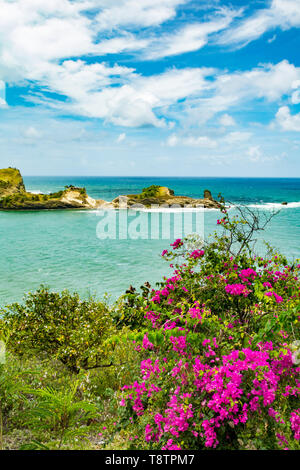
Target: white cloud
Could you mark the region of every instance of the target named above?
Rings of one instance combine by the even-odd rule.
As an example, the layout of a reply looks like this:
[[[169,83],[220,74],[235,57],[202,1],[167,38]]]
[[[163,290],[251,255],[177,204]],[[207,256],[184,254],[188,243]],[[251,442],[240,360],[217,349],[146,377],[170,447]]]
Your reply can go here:
[[[262,156],[262,152],[260,146],[253,146],[249,148],[247,154],[249,157],[250,161],[255,162],[259,161],[260,160]]]
[[[254,135],[250,132],[242,131],[237,131],[235,132],[231,132],[225,136],[221,138],[217,133],[214,138],[207,136],[203,135],[199,136],[195,135],[183,135],[179,136],[175,133],[168,137],[166,142],[167,146],[172,147],[181,146],[205,148],[210,149],[214,149],[218,147],[224,149],[224,144],[235,147],[243,145],[246,142]]]
[[[201,136],[197,137],[191,136],[192,137],[188,137],[183,140],[184,145],[190,146],[201,147],[210,148],[214,148],[218,146],[217,142],[209,137],[205,136]]]
[[[277,36],[275,33],[273,36],[269,38],[267,42],[270,44],[274,42],[277,38]]]
[[[254,163],[271,163],[277,162],[286,158],[287,155],[284,151],[280,154],[265,155],[265,154],[260,145],[256,145],[258,146],[251,146],[248,150],[246,154],[250,161]]]
[[[232,132],[227,135],[224,137],[224,141],[229,144],[234,144],[244,142],[248,140],[249,140],[253,133],[247,132],[235,131],[237,132]]]
[[[89,0],[76,1],[64,0],[52,0],[48,2],[41,0],[0,0],[0,78],[9,81],[37,80],[48,72],[52,66],[62,60],[70,57],[74,58],[86,55],[98,55],[113,54],[131,50],[137,50],[147,47],[149,40],[137,38],[134,34],[127,31],[118,31],[114,37],[109,38],[105,35],[99,35],[96,22],[85,14],[86,10],[96,6],[100,2]],[[126,2],[122,2],[123,8]]]
[[[167,140],[167,145],[171,147],[174,147],[178,145],[179,141],[178,136],[177,138],[176,134],[172,134]]]
[[[291,98],[291,103],[294,104],[299,104],[300,102],[300,80],[296,80],[293,84],[293,89],[297,90],[293,92]]]
[[[39,86],[39,91],[31,90],[25,99],[57,109],[89,117],[100,118],[115,124],[130,127],[148,125],[161,127],[165,125],[164,119],[157,117],[154,110],[176,104],[178,100],[195,95],[205,86],[205,75],[213,71],[198,68],[179,70],[174,69],[153,77],[140,77],[133,69],[116,65],[111,66],[104,62],[88,63],[76,57],[96,55],[146,47],[150,40],[137,38],[131,33],[117,30],[117,36],[107,39],[99,40],[99,29],[106,18],[106,27],[121,26],[133,23],[145,26],[159,24],[175,15],[177,6],[187,0],[121,0],[117,1],[95,0],[74,1],[66,0],[53,0],[49,3],[42,0],[0,0],[0,77],[11,83],[30,81]],[[93,7],[100,11],[95,22],[83,12]],[[62,95],[65,99],[55,99],[44,93],[45,91]]]
[[[224,126],[225,127],[231,127],[236,125],[236,123],[232,116],[229,116],[231,115],[225,113],[225,114],[222,115],[219,120],[220,125]]]
[[[291,131],[300,132],[300,113],[293,115],[290,113],[290,109],[286,106],[282,106],[284,107],[280,107],[276,115],[276,121],[283,130],[287,131]]]
[[[171,147],[174,147],[179,145],[184,146],[193,147],[212,148],[216,148],[219,144],[214,140],[209,137],[205,136],[195,136],[179,137],[175,134],[172,134],[167,140],[167,145]]]
[[[182,107],[188,114],[193,122],[205,122],[217,113],[225,111],[244,102],[248,102],[255,99],[264,99],[271,102],[277,101],[285,95],[291,95],[294,91],[300,78],[300,69],[284,60],[276,65],[267,64],[248,71],[225,74],[213,69],[200,68],[172,69],[160,74],[147,77],[140,76],[132,69],[118,66],[110,67],[102,63],[88,64],[82,61],[70,61],[65,61],[60,65],[52,65],[45,76],[40,78],[44,85],[51,91],[64,95],[69,98],[68,102],[56,102],[54,106],[84,116],[101,118],[118,125],[131,127],[149,125],[161,127],[166,125],[165,120],[155,113],[160,109],[166,117],[169,112],[169,108],[177,104],[179,100],[186,100]],[[235,124],[230,115],[224,114],[219,122],[223,125]]]
[[[148,55],[163,57],[197,49],[206,42],[210,34],[227,27],[237,13],[227,9],[220,10],[202,22],[182,27],[174,34],[162,35],[160,41],[157,34],[149,36],[143,31],[139,36],[122,28],[155,26],[173,18],[177,7],[190,0],[52,0],[48,2],[41,0],[0,0],[0,78],[11,84],[19,82],[23,85],[30,82],[39,87],[37,92],[33,86],[25,99],[65,112],[87,117],[99,118],[107,122],[126,127],[151,126],[164,127],[189,115],[191,123],[202,123],[218,113],[224,113],[235,105],[255,99],[278,100],[289,94],[292,104],[299,102],[299,91],[300,69],[284,60],[277,65],[265,64],[249,71],[226,73],[214,69],[198,68],[170,69],[160,74],[142,77],[132,68],[100,62],[98,56],[128,50],[143,50],[144,57]],[[234,125],[234,119],[228,114],[224,114],[218,122],[225,127]],[[293,16],[293,0],[287,0],[286,18]],[[201,145],[201,140],[193,137],[186,145]],[[272,4],[279,12],[282,0],[274,0]],[[98,13],[92,17],[85,12],[92,8]],[[0,94],[0,106],[6,103]],[[89,63],[79,57],[89,56]],[[51,95],[47,92],[55,93],[60,96]]]
[[[166,125],[165,120],[157,117],[154,111],[161,108],[166,111],[168,107],[189,96],[195,96],[206,87],[206,76],[214,73],[213,69],[198,68],[177,70],[173,69],[161,74],[148,77],[143,77],[136,74],[130,69],[117,66],[110,68],[102,64],[87,64],[81,61],[65,61],[62,65],[53,67],[44,80],[49,90],[66,96],[72,100],[68,103],[60,101],[52,102],[44,101],[42,96],[38,98],[39,102],[52,105],[59,109],[90,117],[97,117],[118,125],[130,127],[135,127],[148,125],[162,127]],[[116,83],[121,86],[109,86]],[[36,100],[36,95],[31,99]]]
[[[288,61],[284,60],[276,65],[270,64],[266,64],[248,71],[242,72],[237,72],[230,75],[224,75],[219,77],[217,81],[217,87],[220,91],[225,99],[229,97],[230,101],[234,101],[243,97],[258,98],[265,98],[270,101],[278,100],[284,94],[290,93],[294,85],[294,81],[300,77],[300,69],[291,64]]]
[[[98,7],[103,7],[102,11],[96,16],[96,21],[100,29],[104,30],[111,29],[122,26],[143,26],[147,27],[152,26],[159,25],[168,20],[172,19],[176,14],[176,7],[189,1],[190,0],[98,0],[96,3]]]
[[[205,122],[217,113],[226,111],[232,107],[254,100],[260,99],[264,99],[270,102],[276,102],[285,95],[290,95],[293,91],[295,87],[295,82],[300,79],[300,68],[295,66],[285,60],[275,65],[271,64],[266,64],[248,71],[220,74],[216,76],[215,80],[206,85],[210,88],[210,97],[199,97],[192,101],[187,101],[187,108],[190,118],[194,123],[196,119],[201,123]]]
[[[0,80],[0,107],[6,107],[7,105],[5,96],[6,94],[6,87],[5,82],[4,82]]]
[[[117,141],[117,143],[119,143],[123,142],[126,138],[126,133],[122,133],[118,136]]]
[[[228,27],[232,20],[236,14],[233,10],[223,9],[209,21],[200,23],[196,23],[185,26],[177,32],[159,37],[151,43],[146,53],[146,59],[153,59],[176,55],[197,50],[207,44],[209,35],[210,35]]]
[[[24,137],[29,138],[27,139],[32,139],[32,140],[40,138],[41,136],[40,132],[35,128],[36,127],[31,126],[27,128],[26,128],[23,133]]]
[[[264,33],[277,27],[283,30],[287,30],[293,27],[300,27],[300,15],[299,0],[272,0],[269,8],[261,9],[259,10],[250,17],[243,20],[237,26],[230,29],[222,34],[219,40],[220,43],[225,44],[236,44],[242,46],[247,44],[263,35]]]
[[[291,97],[291,103],[294,104],[300,104],[300,89],[294,92],[293,93]]]

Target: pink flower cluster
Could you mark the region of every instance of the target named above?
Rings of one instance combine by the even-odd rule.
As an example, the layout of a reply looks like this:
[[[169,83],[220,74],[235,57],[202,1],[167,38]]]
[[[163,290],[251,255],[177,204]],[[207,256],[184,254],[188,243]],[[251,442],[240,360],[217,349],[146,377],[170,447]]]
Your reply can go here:
[[[236,296],[238,296],[242,295],[245,297],[247,297],[248,296],[250,292],[245,285],[241,284],[227,284],[225,287],[225,291],[229,294]]]
[[[292,355],[284,341],[289,335],[281,328],[289,328],[280,325],[277,333],[272,331],[272,336],[262,334],[260,342],[247,326],[253,321],[261,320],[261,313],[271,305],[271,315],[277,314],[276,306],[263,300],[263,295],[255,297],[257,291],[265,291],[265,296],[274,298],[278,304],[291,299],[296,290],[284,290],[287,278],[292,285],[293,276],[288,269],[282,272],[264,268],[242,267],[236,259],[226,257],[223,272],[203,270],[203,278],[193,277],[194,260],[204,257],[204,249],[185,254],[187,262],[175,271],[174,276],[164,281],[163,287],[153,293],[151,311],[148,305],[145,316],[155,330],[154,335],[146,334],[140,341],[144,350],[141,365],[141,380],[123,388],[124,395],[120,404],[124,407],[128,402],[138,416],[143,416],[140,422],[145,421],[145,441],[156,449],[159,444],[165,450],[176,450],[191,443],[199,447],[216,448],[223,437],[224,430],[236,428],[236,434],[247,425],[252,426],[266,419],[274,424],[274,437],[280,447],[286,449],[292,432],[295,439],[300,441],[300,408],[294,410],[294,404],[300,395],[300,368],[293,364]],[[214,296],[222,302],[224,291],[229,295],[248,297],[247,301],[239,300],[237,309],[232,302],[229,312],[214,305]],[[248,311],[254,314],[249,321],[238,314],[244,303],[248,305],[253,297],[253,302]],[[171,245],[175,249],[182,246],[182,240],[178,239]],[[280,295],[272,290],[275,282],[277,291]],[[205,268],[205,257],[200,263]],[[150,357],[144,359],[147,349]],[[202,296],[202,287],[205,295],[209,293],[207,297]],[[239,280],[235,284],[230,279]],[[187,278],[193,282],[184,282]],[[264,260],[258,265],[263,266]]]
[[[293,370],[290,352],[286,354],[280,353],[279,358],[275,360],[271,359],[270,354],[273,345],[267,343],[258,351],[247,348],[240,350],[234,350],[229,354],[221,357],[218,366],[205,363],[197,356],[192,364],[194,376],[195,391],[187,393],[181,391],[186,382],[186,373],[190,363],[180,360],[177,367],[173,368],[172,376],[180,379],[177,383],[181,383],[170,396],[165,410],[155,414],[153,426],[147,425],[145,431],[145,440],[149,442],[153,440],[158,441],[169,435],[179,439],[181,433],[189,431],[195,437],[198,433],[194,429],[195,422],[200,421],[202,429],[199,434],[205,440],[205,446],[214,448],[219,444],[217,436],[218,429],[228,423],[234,426],[246,423],[255,412],[261,413],[262,407],[269,407],[269,413],[277,422],[278,412],[269,406],[274,403],[281,379],[291,374]],[[160,389],[152,384],[146,386],[146,381],[167,373],[167,364],[161,367],[158,359],[153,361],[149,359],[142,361],[142,369],[144,382],[140,385],[136,382],[130,387],[136,391],[136,399],[131,394],[127,398],[133,401],[133,409],[140,415],[144,413],[142,395],[150,396]],[[203,413],[195,412],[191,400],[197,396],[202,396],[202,411],[206,409],[213,413],[213,417],[209,419],[203,419]],[[300,436],[300,408],[291,414],[291,427],[297,440]],[[214,338],[212,347],[209,339],[203,341],[203,345],[211,351],[218,346]],[[244,380],[244,375],[252,377],[250,387]],[[185,346],[184,340],[179,348],[174,349],[180,354]],[[299,381],[298,386],[293,390],[300,396]],[[174,338],[170,337],[171,343],[174,344]],[[169,439],[166,450],[170,444]]]
[[[183,245],[183,241],[181,239],[177,239],[174,241],[175,242],[169,245],[171,246],[175,249],[176,249],[182,246]]]
[[[274,297],[277,303],[279,303],[283,302],[283,300],[282,296],[279,295],[273,291],[269,291],[265,293],[265,296],[272,297]]]
[[[204,250],[194,250],[190,255],[191,258],[196,259],[200,258],[204,256],[205,252]]]
[[[256,280],[255,279],[257,275],[257,272],[251,268],[248,268],[246,269],[241,270],[239,276],[244,283],[251,283],[250,281]]]
[[[300,408],[298,408],[298,409],[291,413],[290,421],[291,423],[291,427],[294,433],[294,437],[296,440],[300,440]]]

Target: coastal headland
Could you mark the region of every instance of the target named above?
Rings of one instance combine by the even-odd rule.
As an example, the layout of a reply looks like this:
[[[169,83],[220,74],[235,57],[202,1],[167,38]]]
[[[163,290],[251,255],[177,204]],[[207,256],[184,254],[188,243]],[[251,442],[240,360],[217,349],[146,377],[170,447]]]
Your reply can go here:
[[[202,206],[209,209],[217,209],[221,206],[218,201],[214,200],[209,190],[205,190],[202,198],[193,198],[186,196],[176,196],[173,190],[163,186],[153,185],[143,189],[140,194],[120,195],[111,202],[99,199],[94,199],[89,196],[85,188],[76,187],[71,185],[58,192],[47,194],[37,194],[26,191],[23,179],[19,170],[14,168],[0,169],[0,210],[36,210],[71,209],[120,209],[125,207],[132,208],[144,207],[149,208],[154,206],[163,207],[167,206],[188,207],[193,207]]]

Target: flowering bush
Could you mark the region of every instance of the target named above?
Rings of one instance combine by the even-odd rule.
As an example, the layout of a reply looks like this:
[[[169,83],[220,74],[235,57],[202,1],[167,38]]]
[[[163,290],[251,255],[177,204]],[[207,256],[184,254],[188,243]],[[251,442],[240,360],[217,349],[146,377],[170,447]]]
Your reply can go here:
[[[143,329],[131,333],[130,338],[137,353],[141,356],[140,375],[136,381],[123,387],[120,400],[121,418],[120,425],[124,427],[130,422],[130,432],[143,438],[143,448],[158,449],[202,449],[206,448],[235,449],[299,449],[300,429],[299,403],[300,385],[300,369],[293,359],[290,345],[299,338],[299,264],[290,265],[284,257],[271,251],[266,257],[255,256],[250,245],[253,231],[245,232],[245,219],[232,221],[224,207],[224,218],[217,223],[225,228],[225,234],[218,235],[201,250],[190,250],[182,240],[177,240],[161,254],[174,265],[174,275],[164,280],[158,290],[151,291],[147,297],[135,297],[139,316],[143,311],[144,321]],[[231,242],[236,234],[239,244],[235,250]],[[136,441],[132,438],[130,446],[134,448]],[[239,231],[238,225],[243,224],[243,230]]]

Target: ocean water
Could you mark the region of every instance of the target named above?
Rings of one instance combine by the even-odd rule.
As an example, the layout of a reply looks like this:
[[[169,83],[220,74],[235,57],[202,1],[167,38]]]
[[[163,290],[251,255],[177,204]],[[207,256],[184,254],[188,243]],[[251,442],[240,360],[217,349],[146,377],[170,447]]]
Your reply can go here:
[[[153,285],[165,275],[169,273],[170,269],[160,256],[161,251],[169,246],[172,236],[167,239],[110,239],[102,240],[97,237],[97,228],[101,218],[97,211],[48,211],[0,212],[0,305],[21,300],[26,292],[33,291],[43,284],[55,290],[67,289],[78,292],[85,297],[93,295],[101,299],[106,292],[112,301],[125,291],[131,284],[138,287],[147,280]],[[154,184],[167,186],[175,190],[175,194],[202,198],[204,189],[209,189],[215,197],[220,193],[233,205],[243,204],[258,209],[264,214],[269,214],[275,209],[281,210],[272,220],[264,232],[260,234],[257,246],[258,253],[264,251],[262,239],[266,240],[292,260],[300,256],[300,179],[228,178],[160,178],[74,177],[24,177],[27,190],[35,192],[53,192],[61,189],[66,185],[84,186],[91,197],[110,201],[121,194],[139,193],[144,187]],[[216,210],[205,210],[203,214],[205,238],[216,229],[216,221],[221,214]],[[143,221],[149,222],[153,214],[145,212]],[[282,201],[288,202],[288,206],[281,206]]]

